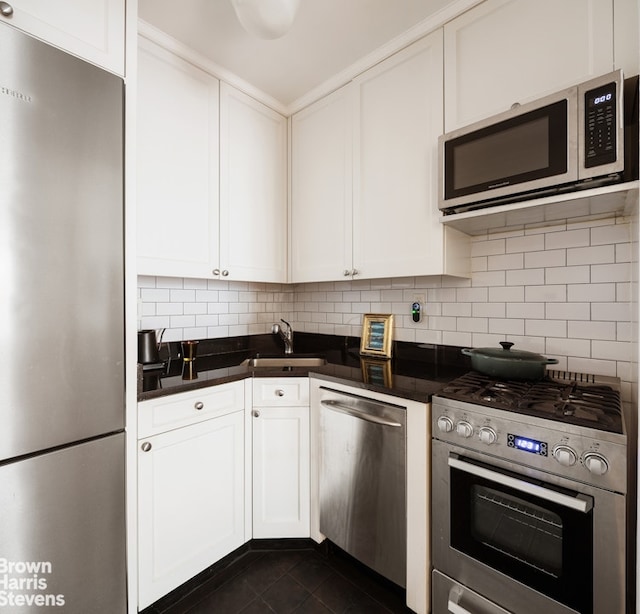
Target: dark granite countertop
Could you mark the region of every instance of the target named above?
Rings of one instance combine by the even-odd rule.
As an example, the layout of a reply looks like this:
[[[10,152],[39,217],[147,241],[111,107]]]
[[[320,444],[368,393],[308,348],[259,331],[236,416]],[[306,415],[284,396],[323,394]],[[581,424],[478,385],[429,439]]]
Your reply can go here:
[[[138,364],[138,400],[142,401],[177,393],[253,377],[304,377],[311,375],[322,379],[421,402],[426,402],[449,381],[471,370],[469,359],[461,354],[460,347],[400,342],[394,342],[392,359],[383,360],[359,356],[360,338],[306,333],[296,333],[294,343],[295,356],[322,356],[327,364],[310,367],[252,367],[241,364],[250,358],[284,356],[282,344],[276,335],[254,335],[221,339],[200,340],[196,362],[197,378],[183,379],[183,363],[179,355],[180,343],[170,343],[163,346],[161,356],[165,362],[164,367],[153,370],[144,370]]]

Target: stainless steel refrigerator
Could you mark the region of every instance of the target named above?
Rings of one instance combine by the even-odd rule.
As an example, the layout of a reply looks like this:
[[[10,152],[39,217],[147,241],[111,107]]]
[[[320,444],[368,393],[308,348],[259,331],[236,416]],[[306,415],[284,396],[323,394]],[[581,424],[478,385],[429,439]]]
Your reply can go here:
[[[118,613],[126,611],[124,478],[125,474],[124,427],[123,152],[123,83],[119,78],[4,25],[0,24],[0,283],[0,612]]]

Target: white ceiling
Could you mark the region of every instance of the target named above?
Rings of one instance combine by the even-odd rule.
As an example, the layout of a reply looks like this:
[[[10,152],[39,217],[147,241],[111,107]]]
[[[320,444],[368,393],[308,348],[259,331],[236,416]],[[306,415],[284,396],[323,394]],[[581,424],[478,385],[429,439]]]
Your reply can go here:
[[[279,40],[262,40],[249,35],[239,24],[229,0],[139,0],[139,14],[140,18],[253,86],[277,101],[284,107],[290,107],[293,103],[337,74],[343,72],[363,58],[458,0],[302,0],[292,29]]]

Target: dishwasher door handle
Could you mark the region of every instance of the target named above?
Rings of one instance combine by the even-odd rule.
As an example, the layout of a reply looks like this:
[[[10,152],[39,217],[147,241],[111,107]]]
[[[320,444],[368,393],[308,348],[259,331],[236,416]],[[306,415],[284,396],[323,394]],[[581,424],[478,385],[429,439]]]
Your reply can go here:
[[[395,427],[403,427],[401,423],[390,420],[373,415],[354,407],[344,404],[339,401],[331,400],[322,400],[320,404],[331,410],[351,416],[366,421],[384,426]]]

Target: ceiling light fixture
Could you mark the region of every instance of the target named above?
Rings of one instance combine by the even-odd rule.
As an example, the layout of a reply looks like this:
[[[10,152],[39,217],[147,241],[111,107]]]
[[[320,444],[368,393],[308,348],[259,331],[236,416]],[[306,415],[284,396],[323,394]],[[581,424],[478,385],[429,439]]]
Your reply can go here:
[[[241,24],[247,32],[259,38],[266,39],[276,39],[287,33],[293,24],[300,0],[230,0]]]

